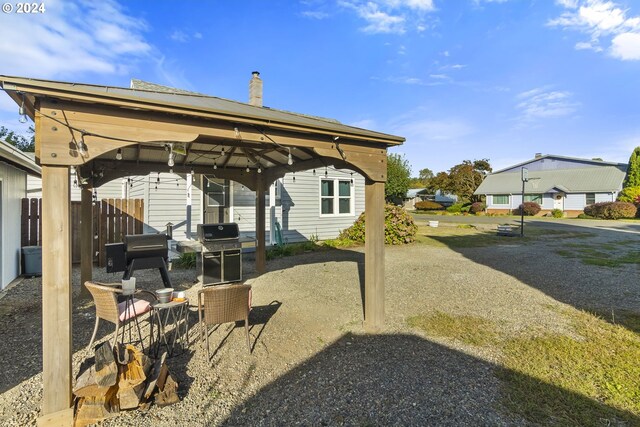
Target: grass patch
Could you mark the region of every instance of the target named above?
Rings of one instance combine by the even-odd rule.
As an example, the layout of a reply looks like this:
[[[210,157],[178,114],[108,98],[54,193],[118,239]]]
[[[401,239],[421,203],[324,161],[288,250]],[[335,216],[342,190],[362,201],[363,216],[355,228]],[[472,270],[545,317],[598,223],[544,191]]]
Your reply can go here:
[[[266,259],[269,260],[280,258],[288,256],[292,256],[301,254],[305,252],[309,252],[323,250],[323,246],[319,245],[312,241],[306,241],[306,242],[277,245],[267,249],[266,254]]]
[[[330,239],[326,240],[320,243],[324,246],[332,248],[346,248],[358,246],[361,246],[362,244],[349,239],[343,239],[338,238],[334,239]]]
[[[562,257],[579,259],[583,264],[614,268],[627,264],[640,264],[640,251],[635,250],[629,251],[628,248],[631,244],[637,244],[637,242],[625,240],[626,241],[612,242],[605,244],[598,245],[597,247],[584,244],[568,243],[563,245],[563,247],[572,249],[559,249],[554,252]]]
[[[494,322],[477,316],[452,316],[448,314],[440,312],[436,312],[433,316],[417,315],[407,319],[407,324],[411,327],[420,329],[431,335],[455,339],[469,345],[482,346],[496,343],[498,336]]]
[[[172,261],[172,266],[178,268],[187,269],[196,268],[196,255],[195,251],[190,253],[180,253],[180,257]]]
[[[602,319],[584,312],[579,312],[571,317],[578,338],[550,334],[533,337],[520,337],[506,340],[503,345],[503,367],[497,371],[503,385],[503,402],[508,408],[535,423],[550,425],[594,426],[601,425],[640,425],[640,337],[622,326],[609,324]]]

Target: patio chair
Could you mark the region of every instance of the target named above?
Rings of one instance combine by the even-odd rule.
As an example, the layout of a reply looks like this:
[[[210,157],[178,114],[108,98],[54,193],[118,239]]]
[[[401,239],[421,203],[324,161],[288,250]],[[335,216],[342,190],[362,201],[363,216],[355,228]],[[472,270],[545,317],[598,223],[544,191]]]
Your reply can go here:
[[[117,342],[119,330],[133,320],[135,321],[142,346],[144,350],[143,340],[140,328],[138,322],[138,318],[151,310],[151,306],[150,302],[143,299],[135,298],[131,297],[129,301],[118,302],[117,296],[123,293],[120,284],[108,284],[86,281],[85,285],[91,294],[95,303],[96,315],[96,321],[92,337],[87,349],[91,349],[97,333],[100,319],[102,319],[115,324],[115,338]],[[154,293],[144,290],[137,290],[135,296],[147,295],[154,300],[156,299]],[[122,329],[122,334],[124,339],[124,329]]]
[[[198,307],[199,321],[204,341],[206,342],[207,358],[210,359],[208,326],[237,321],[244,320],[244,325],[248,350],[251,352],[249,333],[249,319],[251,286],[244,284],[233,284],[231,285],[225,285],[211,286],[201,290],[198,293]]]

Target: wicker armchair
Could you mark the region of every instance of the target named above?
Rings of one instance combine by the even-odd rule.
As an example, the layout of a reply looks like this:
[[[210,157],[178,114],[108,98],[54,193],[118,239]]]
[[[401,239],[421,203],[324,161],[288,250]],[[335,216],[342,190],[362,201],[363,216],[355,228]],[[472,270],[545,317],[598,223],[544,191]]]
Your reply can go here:
[[[207,358],[210,359],[209,344],[209,335],[208,326],[237,321],[244,320],[244,325],[248,350],[251,352],[249,333],[249,320],[251,286],[243,284],[211,286],[198,291],[198,308],[199,320],[203,337],[203,341],[206,341]]]
[[[117,341],[119,329],[131,321],[137,321],[137,318],[151,310],[151,305],[148,301],[137,298],[133,298],[133,305],[118,301],[117,295],[122,294],[122,289],[119,288],[120,284],[106,284],[88,281],[84,284],[91,294],[95,303],[96,313],[96,321],[92,337],[87,349],[91,349],[96,336],[100,319],[116,324],[115,335]],[[139,290],[136,295],[146,294],[155,301],[155,295],[149,291]],[[137,325],[141,343],[144,349],[143,339],[141,333],[139,325]],[[124,338],[124,328],[122,331]]]

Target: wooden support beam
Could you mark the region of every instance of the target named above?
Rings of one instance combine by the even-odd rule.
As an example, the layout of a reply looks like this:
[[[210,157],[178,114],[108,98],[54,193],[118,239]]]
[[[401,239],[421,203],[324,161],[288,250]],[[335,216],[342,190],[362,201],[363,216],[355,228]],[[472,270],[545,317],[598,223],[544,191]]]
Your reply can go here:
[[[266,244],[265,240],[266,230],[266,202],[265,195],[267,187],[265,183],[264,177],[261,173],[256,176],[256,201],[255,205],[256,209],[256,237],[257,241],[256,250],[256,271],[260,274],[264,274],[266,271]]]
[[[81,269],[81,289],[78,299],[86,299],[90,298],[90,294],[84,285],[85,281],[92,281],[93,260],[94,256],[93,243],[94,238],[93,227],[93,217],[92,188],[86,185],[81,188],[81,214],[80,235]]]
[[[373,333],[380,331],[384,326],[384,298],[385,294],[384,279],[384,271],[385,257],[384,253],[385,235],[384,225],[385,221],[385,213],[384,182],[374,182],[366,179],[365,194],[365,212],[366,216],[365,227],[365,313],[364,328],[366,332]]]
[[[72,298],[70,204],[70,181],[69,168],[65,166],[50,166],[42,165],[42,198],[43,202],[42,229],[43,234],[42,245],[42,303],[43,363],[43,391],[42,414],[46,415],[70,408],[72,403],[71,385],[72,377],[71,361],[72,351],[72,329],[71,302]]]

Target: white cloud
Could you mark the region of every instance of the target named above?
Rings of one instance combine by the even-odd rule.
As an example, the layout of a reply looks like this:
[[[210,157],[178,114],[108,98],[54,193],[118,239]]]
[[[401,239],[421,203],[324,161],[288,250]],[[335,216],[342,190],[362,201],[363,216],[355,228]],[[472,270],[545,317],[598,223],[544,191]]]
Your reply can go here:
[[[549,21],[547,25],[567,29],[576,30],[588,35],[589,41],[578,42],[574,47],[578,50],[590,49],[599,52],[604,50],[600,45],[610,43],[608,51],[611,56],[624,60],[640,60],[638,52],[640,48],[640,16],[628,16],[628,11],[619,7],[616,3],[606,0],[557,0],[556,3],[568,9],[558,17]]]
[[[377,124],[375,120],[371,119],[364,119],[353,122],[348,124],[351,126],[359,128],[372,130],[377,128]]]
[[[521,125],[544,119],[556,118],[569,116],[576,111],[580,104],[572,100],[572,93],[565,91],[553,91],[546,88],[535,88],[535,89],[520,93],[516,98],[518,102],[516,108],[520,113],[518,120],[519,124]]]
[[[195,32],[193,36],[196,39],[202,39],[203,37],[202,33],[198,32]]]
[[[304,17],[319,20],[321,20],[329,17],[329,14],[321,11],[304,11],[300,14]]]
[[[170,35],[170,39],[175,40],[173,41],[181,42],[183,43],[188,41],[189,37],[187,34],[182,31],[178,30],[176,30]]]
[[[344,8],[355,11],[358,17],[364,20],[367,24],[360,29],[365,33],[376,34],[384,33],[389,34],[403,34],[410,30],[414,30],[418,32],[423,32],[428,28],[423,19],[424,14],[436,10],[432,0],[372,0],[368,1],[364,0],[338,0],[338,5]]]
[[[612,39],[611,52],[612,56],[624,60],[640,60],[640,33],[635,33],[630,32],[626,33],[623,33],[616,36]]]
[[[26,75],[33,77],[51,78],[89,72],[108,74],[125,73],[141,58],[148,57],[153,48],[145,41],[143,33],[147,30],[147,24],[142,20],[127,15],[125,10],[115,1],[109,0],[98,2],[71,2],[56,0],[47,1],[46,16],[38,17],[15,14],[0,14],[0,55],[3,63],[2,74]]]

